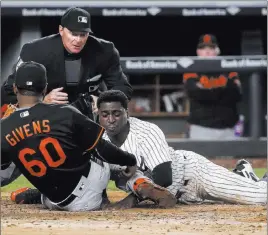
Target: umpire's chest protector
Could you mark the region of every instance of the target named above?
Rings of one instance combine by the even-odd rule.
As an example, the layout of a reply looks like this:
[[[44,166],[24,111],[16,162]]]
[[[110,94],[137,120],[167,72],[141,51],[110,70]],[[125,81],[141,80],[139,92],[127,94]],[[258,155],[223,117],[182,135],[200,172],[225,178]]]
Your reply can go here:
[[[64,49],[61,37],[59,34],[53,35],[36,40],[30,43],[25,44],[21,52],[21,57],[22,61],[34,61],[42,64],[47,68],[48,84],[48,92],[55,88],[62,87],[66,90],[70,90],[70,87],[67,87],[66,80]],[[98,87],[109,65],[109,59],[111,58],[114,47],[112,43],[92,36],[89,36],[86,44],[82,51],[80,74],[78,84],[72,87],[72,93],[76,94],[90,91],[92,92],[98,89]]]

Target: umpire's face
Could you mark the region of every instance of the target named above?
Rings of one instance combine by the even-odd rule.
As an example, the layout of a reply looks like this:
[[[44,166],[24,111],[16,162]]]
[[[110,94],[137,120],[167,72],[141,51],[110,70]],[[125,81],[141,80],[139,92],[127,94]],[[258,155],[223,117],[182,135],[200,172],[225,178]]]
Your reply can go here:
[[[88,38],[89,34],[88,32],[73,32],[64,27],[63,28],[60,24],[59,28],[59,32],[62,38],[62,41],[65,48],[68,52],[73,53],[78,53],[82,50],[85,45]]]
[[[128,115],[128,111],[122,107],[121,103],[119,102],[105,102],[100,104],[99,113],[99,119],[100,125],[101,125],[105,128],[108,135],[109,136],[114,136],[120,134],[122,130],[126,128],[127,126]]]

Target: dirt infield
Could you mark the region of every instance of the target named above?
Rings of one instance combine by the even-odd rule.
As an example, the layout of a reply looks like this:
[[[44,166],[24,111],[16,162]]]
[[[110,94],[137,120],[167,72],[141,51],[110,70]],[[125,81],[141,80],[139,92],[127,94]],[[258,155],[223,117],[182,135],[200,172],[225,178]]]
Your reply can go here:
[[[3,235],[94,235],[130,235],[139,234],[146,235],[151,234],[158,235],[213,235],[217,234],[222,235],[265,235],[267,230],[266,218],[267,214],[265,206],[249,206],[227,205],[178,205],[175,209],[162,210],[153,208],[149,205],[145,205],[140,208],[131,209],[129,210],[75,213],[65,212],[53,212],[45,209],[40,205],[17,205],[8,200],[7,194],[2,194],[1,217],[1,227]],[[109,196],[114,201],[118,200],[125,194],[121,192],[109,192]]]

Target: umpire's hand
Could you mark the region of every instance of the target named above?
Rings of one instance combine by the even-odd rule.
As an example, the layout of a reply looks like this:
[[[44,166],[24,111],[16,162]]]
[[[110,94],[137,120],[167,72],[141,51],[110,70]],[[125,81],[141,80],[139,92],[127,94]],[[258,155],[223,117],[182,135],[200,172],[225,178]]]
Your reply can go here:
[[[135,166],[127,166],[127,167],[122,173],[123,175],[129,178],[131,178],[136,172],[138,168],[136,164]]]
[[[64,92],[62,92],[63,88],[64,87],[60,87],[60,88],[53,89],[52,91],[45,96],[44,101],[46,103],[64,104],[70,103],[68,101],[68,94]]]
[[[93,101],[92,104],[92,112],[95,114],[99,113],[98,112],[97,103],[98,97],[93,95],[91,95]]]

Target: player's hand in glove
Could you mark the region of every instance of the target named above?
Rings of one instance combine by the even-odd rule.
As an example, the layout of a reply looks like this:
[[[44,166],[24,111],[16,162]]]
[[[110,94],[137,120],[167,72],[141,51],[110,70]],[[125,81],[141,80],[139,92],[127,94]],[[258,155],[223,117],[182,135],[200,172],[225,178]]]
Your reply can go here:
[[[127,166],[127,168],[123,171],[122,172],[123,175],[129,178],[131,178],[136,172],[138,168],[136,164],[135,166]]]

